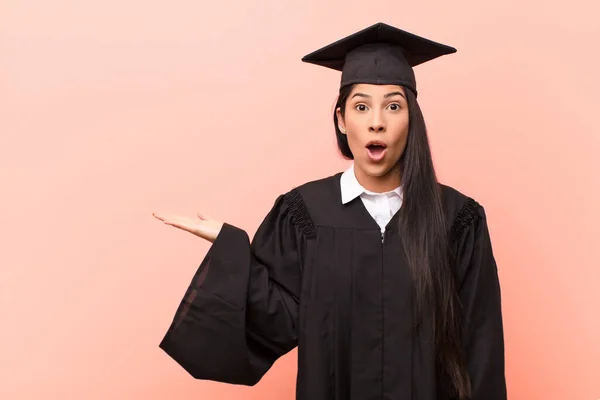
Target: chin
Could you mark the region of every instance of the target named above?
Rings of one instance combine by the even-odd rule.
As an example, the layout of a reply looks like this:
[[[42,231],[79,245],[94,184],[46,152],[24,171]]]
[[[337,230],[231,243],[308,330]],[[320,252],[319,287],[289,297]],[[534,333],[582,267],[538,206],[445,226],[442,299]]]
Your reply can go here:
[[[375,164],[371,162],[366,163],[360,166],[364,173],[369,176],[379,178],[377,177],[382,177],[390,173],[395,166],[387,163],[379,163]]]

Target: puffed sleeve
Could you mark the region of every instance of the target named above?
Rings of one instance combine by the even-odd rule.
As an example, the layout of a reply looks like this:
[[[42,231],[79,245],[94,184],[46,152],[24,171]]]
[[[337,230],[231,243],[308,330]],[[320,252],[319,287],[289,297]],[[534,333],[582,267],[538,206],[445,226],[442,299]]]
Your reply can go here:
[[[454,223],[453,229],[457,259],[458,285],[459,296],[462,308],[462,343],[471,380],[472,392],[471,400],[506,400],[507,394],[505,376],[505,355],[500,285],[497,267],[492,248],[486,215],[483,207],[473,199],[469,199],[460,211]]]
[[[201,263],[191,282],[159,347],[195,378],[234,384],[253,385],[260,381],[276,360],[297,346],[297,323],[302,276],[301,271],[303,249],[309,221],[300,209],[302,205],[298,193],[290,192],[277,198],[274,205],[261,224],[251,243],[246,232],[229,224],[225,224]]]

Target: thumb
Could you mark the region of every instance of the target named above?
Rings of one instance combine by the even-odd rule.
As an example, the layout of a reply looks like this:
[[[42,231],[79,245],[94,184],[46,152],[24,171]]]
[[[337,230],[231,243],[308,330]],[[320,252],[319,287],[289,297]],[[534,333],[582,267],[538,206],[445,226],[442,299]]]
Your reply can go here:
[[[201,212],[198,212],[197,215],[200,219],[204,220],[208,220],[212,219],[206,214]]]

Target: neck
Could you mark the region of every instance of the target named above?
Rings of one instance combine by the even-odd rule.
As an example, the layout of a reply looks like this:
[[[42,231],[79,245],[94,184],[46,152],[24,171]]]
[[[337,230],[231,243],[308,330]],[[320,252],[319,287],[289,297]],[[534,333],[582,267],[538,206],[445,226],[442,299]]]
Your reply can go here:
[[[388,171],[384,174],[380,176],[375,176],[369,175],[362,170],[362,169],[355,165],[354,172],[357,180],[364,188],[372,192],[379,193],[389,192],[399,187],[401,183],[400,166],[397,166]]]

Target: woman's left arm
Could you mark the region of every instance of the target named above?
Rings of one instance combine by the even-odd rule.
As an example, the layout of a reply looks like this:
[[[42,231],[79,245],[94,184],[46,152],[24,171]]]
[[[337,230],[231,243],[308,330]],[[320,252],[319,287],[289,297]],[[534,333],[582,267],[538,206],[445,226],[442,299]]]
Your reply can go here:
[[[472,400],[507,400],[507,393],[505,371],[505,350],[500,286],[497,265],[494,257],[486,215],[483,207],[470,198],[460,212],[454,230],[457,247],[457,282],[462,314],[462,343],[472,387]]]

